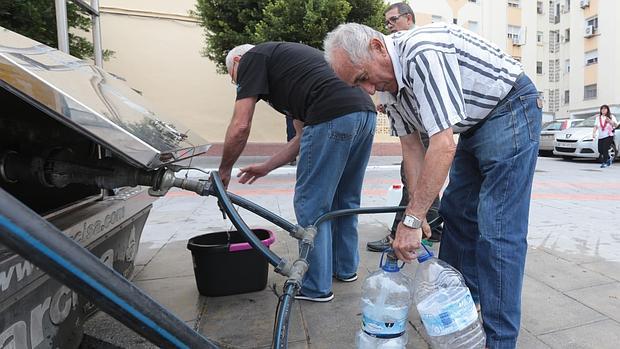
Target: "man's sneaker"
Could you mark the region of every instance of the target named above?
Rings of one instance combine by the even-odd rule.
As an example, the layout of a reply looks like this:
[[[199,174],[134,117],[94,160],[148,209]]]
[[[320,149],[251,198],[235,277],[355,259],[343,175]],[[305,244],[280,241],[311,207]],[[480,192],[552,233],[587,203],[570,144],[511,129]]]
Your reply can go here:
[[[367,250],[374,252],[382,252],[387,249],[391,247],[390,242],[390,235],[388,235],[382,239],[376,241],[372,241],[367,243]]]
[[[349,277],[343,278],[336,276],[333,277],[339,281],[344,282],[353,282],[357,280],[358,279],[358,275],[356,273]]]
[[[300,292],[299,294],[295,296],[295,299],[299,300],[303,300],[315,302],[328,302],[334,299],[334,295],[333,292],[329,292],[328,294],[316,297],[313,297],[304,295]]]

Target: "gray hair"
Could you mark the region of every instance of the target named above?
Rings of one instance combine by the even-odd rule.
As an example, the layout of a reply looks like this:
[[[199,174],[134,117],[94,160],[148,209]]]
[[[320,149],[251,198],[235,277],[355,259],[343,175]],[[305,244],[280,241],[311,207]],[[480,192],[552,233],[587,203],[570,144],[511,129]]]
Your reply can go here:
[[[228,73],[230,74],[232,70],[233,66],[233,58],[236,56],[241,56],[254,47],[254,45],[250,44],[243,44],[235,47],[228,52],[225,61]]]
[[[334,30],[327,34],[323,44],[325,53],[323,54],[328,63],[332,64],[335,49],[342,49],[350,59],[351,63],[356,65],[371,59],[370,42],[374,37],[383,41],[383,34],[365,25],[354,23],[347,23],[340,25]]]

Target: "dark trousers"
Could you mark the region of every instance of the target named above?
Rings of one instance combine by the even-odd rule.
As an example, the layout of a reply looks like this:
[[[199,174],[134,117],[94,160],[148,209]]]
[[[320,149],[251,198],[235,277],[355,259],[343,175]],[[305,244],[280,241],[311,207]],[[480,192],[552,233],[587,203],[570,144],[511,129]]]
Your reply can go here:
[[[608,162],[609,158],[609,151],[608,151],[613,142],[614,136],[610,136],[602,139],[598,139],[598,150],[602,164]]]

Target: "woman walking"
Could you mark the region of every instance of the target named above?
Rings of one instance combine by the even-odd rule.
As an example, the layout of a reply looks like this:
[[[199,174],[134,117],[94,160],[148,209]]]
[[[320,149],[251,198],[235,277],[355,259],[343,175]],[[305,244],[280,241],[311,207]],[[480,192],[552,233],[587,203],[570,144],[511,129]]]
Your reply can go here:
[[[610,156],[609,151],[610,146],[613,144],[614,134],[614,130],[618,124],[616,119],[610,112],[608,105],[602,105],[598,115],[595,120],[592,136],[594,140],[598,132],[598,149],[601,161],[600,167],[602,168],[610,166],[613,160]]]

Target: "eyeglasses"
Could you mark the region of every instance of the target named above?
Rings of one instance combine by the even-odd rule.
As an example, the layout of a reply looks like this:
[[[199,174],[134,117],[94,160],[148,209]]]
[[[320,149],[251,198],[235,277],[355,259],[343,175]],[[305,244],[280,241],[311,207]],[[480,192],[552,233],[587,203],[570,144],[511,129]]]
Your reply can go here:
[[[397,20],[401,17],[406,15],[409,13],[404,13],[399,15],[390,17],[386,20],[385,20],[384,24],[386,28],[390,25],[394,25]]]

